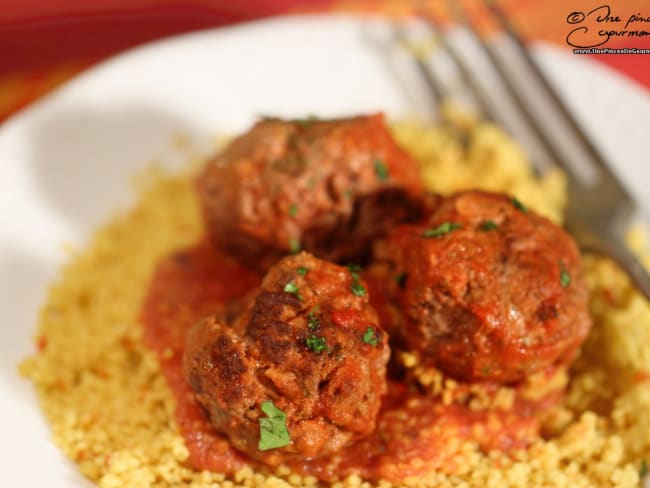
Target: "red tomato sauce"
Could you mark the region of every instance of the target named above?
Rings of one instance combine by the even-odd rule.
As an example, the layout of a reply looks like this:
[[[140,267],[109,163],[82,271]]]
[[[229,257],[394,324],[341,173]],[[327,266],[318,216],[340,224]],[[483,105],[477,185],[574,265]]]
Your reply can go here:
[[[193,248],[173,254],[159,264],[150,286],[141,314],[141,319],[144,325],[144,343],[157,353],[164,373],[177,402],[175,419],[190,453],[190,463],[197,468],[232,474],[247,464],[246,457],[231,447],[226,438],[214,431],[196,402],[191,389],[184,378],[182,370],[182,358],[187,330],[200,318],[210,314],[223,313],[228,304],[242,297],[245,293],[259,285],[261,277],[221,254],[207,242],[201,242]]]
[[[540,425],[535,413],[546,404],[558,401],[559,393],[536,403],[517,400],[512,411],[474,411],[459,405],[444,405],[439,401],[395,380],[389,380],[388,392],[379,415],[375,432],[331,457],[288,463],[295,471],[327,481],[333,481],[354,474],[370,479],[385,479],[396,482],[408,476],[421,476],[435,469],[452,473],[456,466],[459,445],[463,441],[473,441],[485,450],[506,450],[524,447],[538,436]],[[223,313],[234,303],[260,284],[262,276],[241,266],[206,242],[201,242],[193,248],[176,253],[159,263],[141,313],[145,344],[157,353],[164,373],[177,401],[175,418],[190,453],[189,461],[196,468],[231,474],[249,464],[264,472],[264,466],[231,447],[227,439],[214,430],[194,398],[193,393],[183,376],[182,361],[186,332],[197,320],[207,315]]]

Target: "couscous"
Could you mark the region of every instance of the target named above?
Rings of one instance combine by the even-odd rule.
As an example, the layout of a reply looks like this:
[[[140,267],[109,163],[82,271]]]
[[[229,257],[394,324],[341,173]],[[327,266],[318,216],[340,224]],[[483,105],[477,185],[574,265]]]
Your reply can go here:
[[[193,172],[171,176],[152,171],[141,181],[137,205],[118,215],[96,233],[87,248],[75,253],[50,292],[41,314],[37,335],[38,353],[24,361],[20,370],[35,383],[44,413],[51,424],[55,443],[99,486],[307,486],[319,484],[315,476],[297,474],[283,463],[264,474],[244,465],[232,476],[193,468],[188,460],[190,454],[174,420],[176,403],[161,368],[160,358],[144,345],[140,313],[155,266],[165,255],[198,242],[204,231],[192,181]],[[598,256],[582,257],[590,292],[590,311],[594,324],[580,355],[567,374],[560,372],[549,377],[533,379],[523,389],[534,395],[542,384],[548,389],[567,387],[565,399],[544,422],[541,436],[522,447],[503,452],[483,449],[475,442],[463,438],[445,439],[446,463],[444,469],[418,470],[418,476],[376,481],[377,485],[522,487],[531,486],[638,486],[650,460],[650,425],[644,417],[650,409],[650,306],[612,262]],[[536,177],[521,150],[494,125],[454,120],[435,126],[399,122],[393,129],[395,137],[418,160],[426,189],[443,194],[470,188],[508,192],[542,215],[560,223],[566,199],[565,179],[558,170]],[[451,400],[466,392],[442,373],[420,364],[415,356],[404,353],[399,358],[405,368],[436,395]],[[511,404],[517,392],[504,387],[489,398],[474,395],[475,410]],[[338,486],[370,486],[371,482],[351,473],[334,483]],[[641,234],[635,234],[632,243],[640,252],[646,245]]]

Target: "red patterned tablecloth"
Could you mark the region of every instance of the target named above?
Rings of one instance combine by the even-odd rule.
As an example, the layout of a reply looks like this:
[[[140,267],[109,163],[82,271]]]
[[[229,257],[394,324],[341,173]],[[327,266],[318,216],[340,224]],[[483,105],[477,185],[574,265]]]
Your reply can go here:
[[[444,0],[57,0],[3,0],[0,10],[0,122],[76,74],[102,59],[141,43],[183,32],[220,26],[286,13],[323,12],[367,12],[401,15],[413,13],[416,7],[445,17]],[[584,54],[617,69],[650,91],[650,2],[646,0],[577,0],[500,0],[500,4],[526,38],[549,41],[572,51],[567,41],[582,47],[604,42],[598,47],[610,49],[646,49],[649,54]],[[484,19],[482,1],[468,0],[463,2],[477,19]]]

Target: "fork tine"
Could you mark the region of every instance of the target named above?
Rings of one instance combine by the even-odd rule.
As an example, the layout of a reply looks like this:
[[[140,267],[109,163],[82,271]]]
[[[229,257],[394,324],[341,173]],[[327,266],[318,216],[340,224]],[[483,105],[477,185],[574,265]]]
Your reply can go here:
[[[559,96],[555,93],[519,38],[511,38],[528,64],[528,74],[537,75],[537,79],[529,80],[537,86],[537,95],[543,95],[541,100],[545,105],[538,106],[539,113],[548,107],[564,117],[556,117],[552,126],[537,113],[533,113],[525,97],[522,83],[515,83],[505,61],[494,51],[492,46],[481,38],[460,5],[451,0],[447,0],[448,8],[474,37],[474,44],[480,46],[483,60],[491,63],[490,73],[497,76],[500,88],[505,88],[503,101],[511,103],[519,117],[515,127],[507,121],[503,125],[516,137],[519,129],[524,127],[529,134],[534,136],[531,142],[571,173],[569,189],[571,197],[568,204],[566,225],[571,231],[582,249],[605,254],[617,261],[646,297],[650,301],[650,276],[624,242],[623,233],[635,209],[634,201],[608,167],[598,152],[570,114]],[[475,95],[487,93],[485,79],[477,77],[477,71],[470,67],[462,52],[457,52],[455,46],[439,33],[439,26],[431,16],[424,13],[423,17],[429,20],[429,26],[440,39],[440,43],[461,73],[468,88],[475,91]],[[581,158],[591,171],[591,184],[579,179],[579,168],[573,167]],[[498,122],[506,116],[501,116],[501,105],[497,106],[486,95],[488,113]],[[572,155],[562,146],[571,142],[561,139],[563,135],[573,136],[573,149],[579,150]],[[506,31],[514,34],[514,29],[503,24]],[[532,147],[520,140],[530,153]],[[578,161],[570,159],[577,155]],[[508,21],[503,15],[499,19]],[[531,154],[533,161],[538,160]]]
[[[519,89],[513,81],[500,57],[496,55],[492,46],[483,39],[473,26],[463,8],[461,3],[454,0],[447,0],[447,3],[452,13],[457,20],[472,33],[485,56],[487,57],[493,67],[501,82],[507,89],[508,95],[524,119],[526,123],[543,148],[556,164],[560,164],[563,159],[558,152],[557,147],[548,136],[531,111],[529,106],[520,93]]]
[[[482,115],[491,120],[497,122],[503,122],[499,113],[490,102],[488,97],[481,83],[478,82],[476,78],[472,73],[463,57],[459,55],[455,47],[451,44],[442,30],[442,26],[435,16],[427,16],[428,23],[437,41],[457,66],[463,82],[470,87],[479,106]]]
[[[566,125],[573,133],[580,144],[587,152],[591,159],[621,193],[629,198],[629,194],[607,164],[601,154],[584,132],[573,115],[569,111],[556,90],[529,51],[512,23],[494,0],[483,0],[486,5],[516,48],[520,56],[537,79],[540,85],[553,104],[556,111],[561,117]],[[561,158],[556,161],[561,164]]]
[[[412,57],[419,72],[433,96],[435,100],[434,101],[439,105],[448,97],[448,91],[444,85],[431,71],[426,63],[421,58],[421,56],[415,55]],[[401,25],[395,25],[393,33],[396,39],[401,43],[405,45],[408,44],[408,38],[405,32],[405,28]]]

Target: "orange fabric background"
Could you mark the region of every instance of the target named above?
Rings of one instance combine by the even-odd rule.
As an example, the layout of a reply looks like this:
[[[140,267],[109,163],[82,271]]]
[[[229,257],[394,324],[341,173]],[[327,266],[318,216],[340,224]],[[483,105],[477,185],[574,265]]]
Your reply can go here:
[[[134,45],[182,32],[224,25],[279,14],[305,12],[367,12],[394,15],[411,14],[420,9],[446,18],[443,0],[149,0],[4,0],[0,15],[0,122],[4,119],[94,63]],[[572,27],[567,22],[567,16],[574,11],[586,12],[608,3],[604,0],[500,0],[499,4],[526,38],[551,42],[570,51],[565,39]],[[583,25],[588,25],[593,34],[599,28],[622,28],[629,16],[639,14],[648,21],[639,21],[629,28],[650,31],[650,2],[646,0],[626,0],[610,2],[612,15],[621,17],[621,23],[596,22],[593,15]],[[609,65],[650,89],[650,54],[586,55]],[[612,38],[605,47],[633,47],[650,49],[650,36],[636,38]],[[486,19],[482,1],[468,0],[463,2],[478,21]]]

